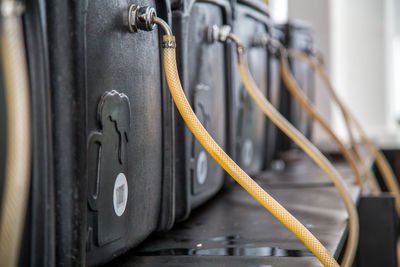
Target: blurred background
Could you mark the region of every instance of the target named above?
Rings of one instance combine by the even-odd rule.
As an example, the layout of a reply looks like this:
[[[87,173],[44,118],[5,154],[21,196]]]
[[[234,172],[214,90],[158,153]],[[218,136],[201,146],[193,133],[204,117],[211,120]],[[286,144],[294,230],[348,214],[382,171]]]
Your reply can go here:
[[[382,147],[400,143],[400,107],[399,103],[400,95],[400,65],[400,0],[288,0],[270,0],[269,3],[272,17],[282,23],[288,20],[304,20],[310,23],[314,30],[315,47],[321,51],[324,59],[325,66],[332,79],[333,84],[342,98],[362,124],[369,135]],[[344,125],[337,108],[331,102],[321,81],[316,79],[316,104],[318,109],[331,124],[339,135],[346,140],[347,136]],[[313,133],[313,139],[321,147],[329,145],[329,138],[320,128],[316,126]]]

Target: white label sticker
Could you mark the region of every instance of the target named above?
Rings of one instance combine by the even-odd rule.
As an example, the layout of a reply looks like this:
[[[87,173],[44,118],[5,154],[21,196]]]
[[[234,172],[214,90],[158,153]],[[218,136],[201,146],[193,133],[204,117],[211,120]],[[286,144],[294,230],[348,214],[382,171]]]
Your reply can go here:
[[[115,180],[113,194],[113,202],[114,210],[117,216],[121,216],[124,212],[127,204],[128,196],[128,185],[126,177],[123,173],[119,173]]]
[[[254,148],[253,143],[250,139],[246,139],[243,145],[242,150],[242,161],[245,166],[249,166],[252,162],[254,154]]]
[[[199,154],[197,160],[196,172],[197,180],[199,184],[203,184],[205,181],[207,177],[207,167],[208,169],[207,162],[207,155],[205,151],[203,149]]]

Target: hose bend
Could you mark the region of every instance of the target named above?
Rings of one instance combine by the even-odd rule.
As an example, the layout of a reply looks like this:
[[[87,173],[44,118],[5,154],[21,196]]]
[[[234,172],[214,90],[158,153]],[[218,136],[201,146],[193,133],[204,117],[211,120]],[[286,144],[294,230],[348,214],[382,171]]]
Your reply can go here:
[[[339,106],[343,115],[345,120],[347,120],[349,124],[352,123],[355,127],[358,133],[360,134],[361,140],[365,145],[370,155],[375,159],[377,166],[381,172],[385,183],[390,191],[394,196],[396,201],[396,208],[399,218],[400,216],[400,191],[399,184],[394,174],[392,169],[388,163],[386,158],[376,145],[372,142],[354,116],[350,112],[338,96],[329,79],[326,73],[321,65],[313,60],[309,59],[307,61],[305,57],[300,57],[298,53],[291,52],[292,56],[298,56],[298,58],[309,62],[313,69],[319,74],[326,85],[329,92],[335,101]],[[378,189],[380,187],[377,185]]]
[[[24,227],[26,209],[29,191],[30,181],[31,149],[31,130],[29,89],[22,28],[20,17],[20,11],[17,4],[13,1],[0,1],[1,23],[0,39],[2,67],[4,78],[4,83],[6,103],[7,121],[7,148],[5,178],[1,211],[0,232],[0,266],[17,266],[21,241]]]
[[[271,196],[265,191],[236,164],[213,139],[208,133],[197,118],[190,105],[182,89],[177,70],[175,48],[169,45],[164,45],[163,53],[164,67],[169,88],[175,103],[181,115],[189,128],[202,145],[219,164],[247,191],[301,240],[315,255],[325,266],[339,266],[333,257],[329,253],[325,247],[317,240],[309,230],[305,227],[292,215]],[[163,39],[164,44],[175,43],[174,36],[164,34]]]
[[[289,64],[286,51],[282,49],[280,52],[281,70],[282,77],[285,84],[288,90],[293,96],[313,119],[323,128],[330,137],[336,144],[342,153],[344,157],[351,167],[355,177],[356,183],[363,189],[363,182],[354,156],[344,144],[333,131],[326,121],[322,117],[315,108],[304,93],[299,87],[289,68]]]

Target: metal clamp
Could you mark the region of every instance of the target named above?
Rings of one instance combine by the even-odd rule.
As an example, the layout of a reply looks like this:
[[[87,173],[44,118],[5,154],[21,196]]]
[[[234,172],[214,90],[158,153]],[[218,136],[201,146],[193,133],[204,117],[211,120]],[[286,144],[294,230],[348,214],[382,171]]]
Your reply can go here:
[[[162,47],[165,48],[176,48],[176,42],[170,41],[165,41],[162,43]]]

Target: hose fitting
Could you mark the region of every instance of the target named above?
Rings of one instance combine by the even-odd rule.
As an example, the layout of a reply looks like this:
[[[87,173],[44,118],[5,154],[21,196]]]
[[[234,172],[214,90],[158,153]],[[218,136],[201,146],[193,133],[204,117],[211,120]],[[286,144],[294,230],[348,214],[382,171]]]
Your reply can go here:
[[[210,32],[209,36],[211,37],[211,41],[213,42],[217,42],[218,41],[223,43],[227,41],[228,39],[232,40],[235,44],[236,46],[236,50],[239,58],[242,58],[239,56],[245,53],[245,47],[241,41],[233,34],[232,33],[231,27],[228,25],[216,26],[218,25],[214,25],[210,28],[209,32]]]
[[[269,35],[262,33],[260,33],[255,35],[252,41],[252,45],[258,47],[267,47],[270,40],[270,36],[267,36]]]
[[[214,42],[220,41],[221,42],[225,42],[228,38],[228,37],[231,32],[231,27],[228,25],[224,25],[220,26],[216,25],[212,25],[209,30],[211,34],[211,41]]]
[[[259,47],[262,47],[267,49],[269,53],[277,57],[281,57],[281,52],[283,51],[284,47],[282,43],[278,40],[270,37],[269,35],[265,34],[258,34],[253,38],[252,45]]]
[[[153,18],[157,16],[155,9],[151,7],[146,6],[142,7],[133,4],[129,7],[128,22],[129,32],[134,33],[139,30],[150,31],[152,31],[154,28]]]
[[[172,32],[167,22],[157,16],[156,10],[154,8],[147,6],[141,7],[133,4],[129,7],[128,16],[128,25],[130,33],[135,33],[140,30],[147,31],[152,31],[157,24],[164,32],[165,36],[172,36]],[[176,48],[176,43],[173,38],[163,38],[162,47],[165,48]]]

